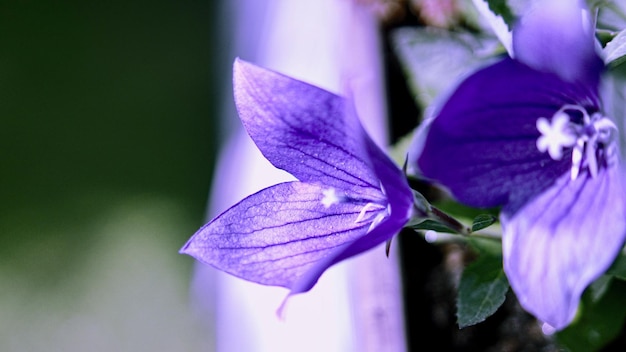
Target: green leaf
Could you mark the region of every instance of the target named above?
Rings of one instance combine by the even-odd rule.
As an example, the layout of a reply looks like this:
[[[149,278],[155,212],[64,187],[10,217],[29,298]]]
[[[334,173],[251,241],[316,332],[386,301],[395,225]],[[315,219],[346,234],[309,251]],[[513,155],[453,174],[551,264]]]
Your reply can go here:
[[[610,65],[614,67],[619,65],[626,61],[626,30],[622,30],[609,42],[607,44],[603,50],[605,58],[605,64]]]
[[[624,297],[626,297],[626,281],[616,280],[613,279],[606,291],[599,300],[594,302],[591,291],[587,290],[583,296],[579,313],[574,322],[567,328],[556,334],[557,341],[571,352],[577,352],[598,351],[618,336],[626,319],[626,306],[624,303]]]
[[[428,219],[425,220],[417,224],[408,227],[412,228],[410,229],[419,230],[432,230],[437,232],[448,233],[456,234],[458,232],[454,230],[453,230],[446,226],[434,220]]]
[[[451,215],[469,220],[475,218],[484,214],[490,214],[496,217],[500,214],[500,208],[491,208],[487,209],[481,208],[475,208],[467,206],[456,201],[448,197],[444,197],[446,198],[439,199],[434,202],[433,201],[433,205]]]
[[[462,328],[480,323],[496,312],[498,308],[502,305],[509,287],[508,281],[503,271],[501,258],[497,256],[481,255],[477,260],[465,268],[460,281],[457,300],[457,318],[460,329]]]
[[[496,222],[497,218],[494,216],[490,214],[480,214],[474,218],[471,229],[473,233],[474,232],[481,230],[490,226]]]

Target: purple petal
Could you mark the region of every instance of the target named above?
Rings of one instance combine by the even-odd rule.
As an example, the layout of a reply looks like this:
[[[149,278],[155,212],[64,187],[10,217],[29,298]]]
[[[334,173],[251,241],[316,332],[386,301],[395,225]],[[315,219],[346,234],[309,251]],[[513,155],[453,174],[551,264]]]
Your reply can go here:
[[[575,316],[581,295],[585,288],[608,268],[622,247],[626,233],[626,211],[624,201],[625,197],[617,166],[603,168],[594,179],[587,173],[573,181],[565,174],[556,184],[513,215],[505,208],[502,217],[504,231],[503,242],[504,267],[511,285],[523,307],[541,320],[560,330],[569,324]]]
[[[513,46],[516,59],[538,70],[555,73],[565,80],[570,82],[581,80],[591,86],[597,87],[603,67],[603,63],[596,51],[593,28],[589,12],[581,0],[551,0],[543,2],[528,13],[524,15],[513,31]]]
[[[180,251],[190,255],[203,262],[214,266],[233,275],[262,284],[282,286],[290,288],[294,282],[314,266],[316,262],[328,256],[331,252],[364,236],[369,228],[370,222],[356,222],[368,199],[355,199],[326,206],[323,201],[326,193],[330,188],[318,185],[299,182],[290,182],[276,185],[250,196],[223,213],[198,231]],[[366,217],[373,217],[382,210],[378,208],[367,212]]]
[[[305,292],[311,289],[326,269],[331,266],[341,261],[373,248],[385,242],[399,232],[408,220],[400,217],[389,217],[364,236],[352,242],[346,243],[332,252],[314,265],[298,280],[292,285],[290,294],[295,294]]]
[[[379,177],[389,203],[389,216],[381,223],[364,236],[339,248],[317,263],[291,287],[291,294],[309,291],[327,268],[343,260],[354,256],[371,249],[385,242],[397,234],[404,226],[412,215],[413,203],[413,195],[405,176],[399,168],[377,147],[372,143],[367,143],[370,147],[368,151],[373,161],[376,172]]]
[[[555,161],[546,153],[540,153],[535,144],[540,135],[535,123],[539,117],[549,118],[565,104],[581,105],[592,111],[598,111],[597,91],[581,84],[564,82],[555,75],[536,71],[510,58],[505,59],[477,72],[465,80],[456,90],[442,108],[430,125],[425,141],[417,162],[418,169],[426,176],[446,186],[459,201],[475,207],[492,207],[509,203],[510,207],[520,206],[534,195],[552,185],[558,177],[570,170],[571,162],[571,151],[567,152],[560,161]]]
[[[247,131],[267,159],[278,168],[286,170],[300,180],[306,182],[318,182],[326,185],[359,193],[371,188],[379,188],[379,183],[365,150],[365,133],[356,116],[345,99],[324,90],[286,76],[256,66],[238,59],[234,65],[234,87],[236,103],[240,117]]]

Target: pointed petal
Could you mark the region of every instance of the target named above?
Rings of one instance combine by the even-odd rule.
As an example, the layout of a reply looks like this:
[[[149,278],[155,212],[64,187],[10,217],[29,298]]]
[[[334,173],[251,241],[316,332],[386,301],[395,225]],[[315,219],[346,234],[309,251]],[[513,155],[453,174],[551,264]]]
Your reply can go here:
[[[575,316],[582,292],[609,267],[622,247],[626,236],[626,223],[625,194],[619,179],[618,167],[614,166],[608,169],[603,168],[594,179],[586,172],[572,182],[568,174],[560,178],[556,184],[513,215],[505,207],[502,220],[504,230],[503,241],[504,268],[511,285],[523,307],[538,318],[558,330],[568,325]]]
[[[267,159],[276,167],[286,170],[300,180],[306,182],[319,182],[326,185],[359,193],[370,187],[379,188],[379,182],[374,173],[363,144],[365,132],[346,100],[334,94],[308,84],[256,66],[238,59],[234,65],[234,90],[236,103],[240,117],[247,131]]]
[[[509,58],[499,62],[477,72],[465,80],[456,90],[438,113],[430,125],[421,152],[417,151],[412,155],[419,155],[417,162],[418,169],[426,176],[446,186],[458,200],[472,206],[481,207],[497,206],[512,202],[519,206],[531,197],[552,184],[561,175],[570,171],[571,151],[567,151],[560,161],[553,160],[548,153],[541,153],[536,146],[540,133],[535,125],[539,117],[551,118],[564,104],[578,104],[597,112],[598,101],[597,92],[583,85],[565,82],[552,74],[539,72]]]
[[[327,196],[329,188],[300,182],[291,182],[276,185],[250,196],[223,213],[198,231],[183,248],[181,252],[236,276],[262,284],[289,287],[320,260],[339,247],[346,245],[365,235],[370,224],[356,221],[365,203],[354,200],[327,205],[323,200]],[[381,208],[370,210],[372,217]]]
[[[570,82],[581,80],[594,87],[598,86],[603,63],[596,51],[593,28],[589,12],[580,0],[552,0],[543,2],[524,15],[513,31],[513,46],[516,59],[538,70],[555,73],[565,80]]]

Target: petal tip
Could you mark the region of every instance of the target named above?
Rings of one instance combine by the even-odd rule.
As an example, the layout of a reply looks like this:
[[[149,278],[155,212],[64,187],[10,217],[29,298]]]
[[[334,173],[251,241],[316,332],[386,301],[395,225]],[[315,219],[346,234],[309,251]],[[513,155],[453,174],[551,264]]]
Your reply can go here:
[[[238,57],[234,58],[233,67],[234,76],[236,76],[248,67],[253,65],[251,63],[242,59]]]
[[[188,248],[188,245],[186,245],[179,249],[178,253],[181,254],[193,256],[191,253],[193,252]]]
[[[184,246],[179,249],[178,253],[181,254],[192,256],[192,257],[197,258],[197,247],[193,244],[195,243],[194,238],[196,236],[192,236],[185,244]]]

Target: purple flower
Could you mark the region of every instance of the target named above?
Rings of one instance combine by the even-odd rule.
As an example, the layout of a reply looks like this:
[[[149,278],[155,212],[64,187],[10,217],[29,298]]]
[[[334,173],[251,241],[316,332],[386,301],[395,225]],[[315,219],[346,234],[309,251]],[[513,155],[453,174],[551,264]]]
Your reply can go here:
[[[180,251],[231,274],[260,284],[282,286],[290,289],[292,294],[309,291],[328,267],[383,243],[399,232],[413,214],[413,194],[402,171],[374,143],[363,129],[349,101],[324,90],[237,59],[234,65],[234,86],[235,100],[242,123],[250,136],[267,159],[276,167],[288,171],[300,181],[281,183],[249,196],[214,219],[199,230]]]
[[[426,131],[416,163],[420,172],[446,187],[458,201],[477,207],[502,207],[500,217],[503,227],[503,246],[504,268],[510,283],[522,306],[542,321],[559,330],[568,325],[575,316],[582,292],[610,266],[623,245],[626,232],[625,195],[616,144],[617,130],[611,119],[603,114],[599,93],[600,81],[604,66],[596,51],[592,29],[582,5],[575,0],[543,2],[541,8],[524,16],[513,32],[514,59],[507,57],[471,75],[461,83],[438,111]]]

